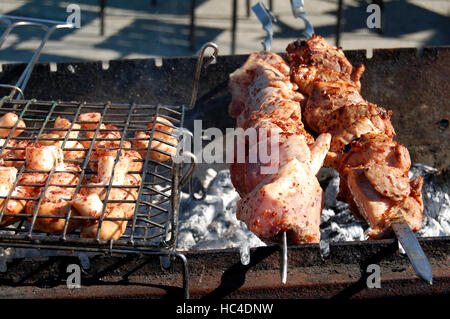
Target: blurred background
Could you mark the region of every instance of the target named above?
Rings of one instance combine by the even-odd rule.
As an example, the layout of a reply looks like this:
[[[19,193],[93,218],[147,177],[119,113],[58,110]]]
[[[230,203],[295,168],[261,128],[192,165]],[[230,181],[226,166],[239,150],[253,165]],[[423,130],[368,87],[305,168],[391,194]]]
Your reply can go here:
[[[260,49],[265,33],[253,12],[249,9],[257,0],[93,0],[68,1],[46,0],[1,0],[0,14],[66,21],[71,12],[65,11],[70,4],[78,4],[81,10],[81,27],[77,29],[56,31],[48,42],[39,60],[52,62],[146,58],[160,56],[194,56],[204,42],[213,41],[219,45],[221,55],[230,54],[246,54]],[[450,45],[450,0],[401,0],[383,1],[343,0],[339,11],[339,0],[305,0],[305,9],[317,33],[346,50],[351,49],[367,49],[369,57],[373,48],[387,48],[437,46]],[[302,36],[304,22],[293,17],[289,0],[263,0],[264,5],[271,8],[278,21],[274,26],[273,52],[282,52],[290,41]],[[20,28],[11,35],[0,51],[0,63],[27,62],[31,53],[39,44],[40,31],[29,28]],[[378,3],[382,10],[382,29],[368,29],[366,21],[371,13],[366,11],[370,3]],[[6,26],[0,25],[1,32]]]

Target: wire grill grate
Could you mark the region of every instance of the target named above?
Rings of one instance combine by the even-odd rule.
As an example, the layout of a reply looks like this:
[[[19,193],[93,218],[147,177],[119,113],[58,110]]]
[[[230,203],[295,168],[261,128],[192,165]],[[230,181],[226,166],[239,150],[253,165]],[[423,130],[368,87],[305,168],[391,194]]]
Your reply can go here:
[[[111,241],[101,239],[98,231],[95,239],[80,238],[79,228],[73,231],[72,226],[90,222],[98,222],[98,230],[107,221],[120,221],[127,220],[127,228],[124,234],[114,242],[114,246],[133,247],[173,248],[176,240],[180,180],[182,180],[183,164],[170,161],[171,154],[153,146],[153,141],[170,145],[173,149],[177,146],[164,139],[165,134],[178,138],[175,130],[183,127],[184,106],[141,105],[135,104],[105,104],[25,100],[13,100],[6,96],[0,102],[0,117],[11,111],[27,124],[25,128],[18,128],[16,123],[7,135],[0,136],[3,141],[0,154],[6,166],[15,166],[18,171],[17,176],[10,191],[0,197],[3,202],[0,212],[0,237],[0,241],[16,241],[37,242],[48,245],[65,243],[66,249],[75,249],[79,245],[91,245],[95,246],[112,245]],[[69,201],[88,188],[99,188],[99,185],[88,185],[95,177],[97,173],[95,166],[99,159],[95,156],[101,142],[115,142],[103,149],[115,153],[114,167],[118,163],[119,157],[124,152],[144,152],[145,157],[134,159],[135,167],[143,167],[138,170],[129,170],[127,174],[140,175],[141,183],[122,185],[112,185],[113,175],[107,185],[100,186],[106,190],[101,217],[91,217],[81,216],[71,207],[63,214],[48,216],[38,212],[45,201],[46,192],[52,187],[73,189],[73,197],[63,199]],[[26,147],[43,143],[56,143],[60,143],[65,155],[64,162],[80,169],[58,169],[54,166],[50,172],[37,171],[28,169],[25,158],[17,155],[23,154]],[[131,218],[115,218],[106,216],[105,208],[109,204],[130,205],[134,211]],[[80,114],[93,113],[100,113],[100,119],[95,128],[75,128],[77,124],[90,124],[80,120]],[[63,230],[55,234],[41,231],[37,226],[41,221],[50,222],[64,222]],[[8,201],[23,200],[27,201],[27,209],[17,214],[8,213],[6,209]],[[38,187],[42,190],[36,196],[14,196],[15,187]],[[58,116],[71,121],[70,127],[61,134],[55,137],[49,134],[63,131],[53,126]],[[76,183],[62,185],[52,179],[58,173],[73,174]],[[109,195],[117,188],[136,193],[136,198],[115,199]],[[134,142],[145,139],[135,137],[136,132],[146,132],[149,136],[148,148],[137,147]],[[41,181],[31,183],[22,181],[22,177],[29,173],[46,175]],[[173,126],[171,132],[158,128],[160,117],[169,120]],[[159,161],[151,158],[152,151],[168,156],[169,161]],[[70,142],[85,142],[82,148],[68,148]],[[85,153],[83,157],[69,159],[70,155],[81,151]],[[102,138],[104,132],[113,133],[105,138]],[[19,129],[24,131],[17,136],[13,137]],[[149,121],[154,125],[148,128]],[[28,207],[35,203],[32,210]],[[80,135],[74,138],[73,134]]]

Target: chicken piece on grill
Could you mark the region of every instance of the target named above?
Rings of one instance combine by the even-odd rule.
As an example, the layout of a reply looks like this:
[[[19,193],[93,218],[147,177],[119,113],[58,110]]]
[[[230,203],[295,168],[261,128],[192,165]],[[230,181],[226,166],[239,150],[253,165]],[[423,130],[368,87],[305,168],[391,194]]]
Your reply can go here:
[[[19,177],[17,185],[11,194],[11,197],[6,204],[5,213],[14,214],[18,214],[24,211],[28,214],[34,214],[43,188],[47,181],[50,171],[54,168],[55,171],[44,194],[42,194],[42,199],[39,207],[36,212],[38,216],[61,216],[61,218],[37,218],[35,222],[34,229],[41,231],[52,233],[60,233],[63,229],[65,222],[65,218],[69,210],[68,200],[70,200],[75,188],[71,188],[66,186],[75,185],[78,180],[77,176],[80,170],[76,165],[67,164],[63,163],[62,150],[55,146],[45,146],[38,143],[32,143],[29,141],[23,140],[15,145],[22,144],[25,148],[25,150],[18,149],[14,151],[14,155],[25,159],[26,170]],[[10,216],[1,222],[2,226],[15,221],[14,216]],[[80,226],[70,221],[68,226],[68,231],[72,231]],[[32,217],[28,219],[31,221]]]
[[[370,238],[381,238],[391,234],[390,223],[400,217],[404,218],[415,232],[421,227],[423,216],[423,207],[421,195],[422,178],[409,181],[408,172],[411,164],[408,151],[404,146],[392,140],[395,132],[390,120],[391,112],[384,109],[363,99],[360,93],[360,78],[364,70],[363,66],[353,67],[346,58],[342,50],[330,45],[321,36],[314,36],[310,39],[305,41],[298,40],[288,45],[286,57],[291,66],[291,80],[296,83],[301,93],[308,97],[303,113],[306,122],[310,128],[319,133],[327,132],[332,134],[330,151],[327,157],[326,164],[337,168],[341,176],[339,198],[349,203],[355,216],[366,220],[372,228],[368,233]]]
[[[138,172],[142,170],[143,163],[142,158],[138,151],[132,149],[132,142],[122,139],[122,135],[118,127],[108,124],[101,123],[99,128],[98,126],[101,120],[101,114],[96,112],[80,114],[79,119],[82,128],[85,129],[84,134],[84,140],[80,142],[86,149],[90,148],[95,136],[95,141],[92,146],[92,151],[89,158],[89,166],[93,171],[97,171],[99,158],[106,156],[110,156],[117,157],[118,152],[132,159],[129,168],[130,171]],[[98,130],[97,135],[95,135],[97,128]]]
[[[13,137],[15,137],[21,134],[26,126],[23,120],[19,120],[19,118],[16,114],[12,112],[9,112],[0,117],[0,138],[5,139],[6,139],[13,129],[12,136]],[[14,126],[16,126],[14,130],[13,131]]]
[[[393,137],[396,134],[390,120],[392,112],[384,110],[384,109],[364,100],[353,83],[341,81],[331,82],[325,82],[317,80],[314,84],[303,113],[305,120],[312,129],[319,133],[329,132],[333,132],[333,138],[331,146],[331,151],[337,153],[341,152],[345,146],[355,139],[364,134],[374,132],[382,133],[389,137]]]
[[[331,137],[329,134],[320,135],[315,144],[308,145],[306,136],[298,134],[284,134],[282,129],[273,122],[263,122],[255,129],[265,129],[269,134],[262,134],[258,133],[258,138],[254,144],[247,141],[245,147],[247,155],[244,161],[238,161],[236,157],[234,162],[230,164],[230,171],[233,184],[240,195],[244,196],[252,191],[262,180],[267,175],[288,163],[291,159],[296,158],[299,162],[306,163],[314,168],[314,175],[316,175],[322,164],[328,150]],[[268,150],[268,157],[264,163],[261,159],[251,158],[251,154],[260,154],[262,149]],[[277,153],[271,153],[270,150],[271,150]]]
[[[110,219],[103,220],[100,227],[99,222],[90,223],[82,228],[80,237],[85,238],[95,238],[100,230],[99,239],[104,240],[111,240],[109,239],[117,240],[125,233],[127,224],[123,210],[119,207],[112,207],[107,213],[106,217]],[[99,215],[94,217],[100,217]]]
[[[75,193],[75,189],[79,179],[80,168],[76,165],[66,163],[62,163],[55,168],[55,172],[51,177],[49,184],[43,195],[40,195],[41,191],[41,187],[35,187],[34,192],[36,198],[43,197],[37,210],[38,217],[35,222],[34,229],[48,233],[62,233],[66,223],[66,218],[70,210],[70,202]],[[81,220],[70,219],[67,228],[68,233],[78,229],[82,224]],[[26,206],[26,210],[27,214],[34,214],[36,207],[39,203],[39,200],[29,200]],[[73,211],[71,215],[76,217],[77,213]],[[50,216],[47,218],[41,218],[44,216]],[[47,180],[48,174],[44,180]],[[28,221],[31,221],[31,216]]]
[[[94,180],[89,184],[96,187],[84,188],[79,196],[71,202],[75,208],[82,216],[95,217],[96,219],[88,221],[82,228],[81,233],[81,237],[86,238],[95,238],[100,231],[99,238],[105,240],[113,239],[116,240],[120,238],[126,230],[128,219],[132,217],[136,206],[135,203],[126,203],[108,202],[117,200],[132,201],[137,201],[138,190],[135,186],[139,185],[141,180],[140,175],[127,173],[132,162],[132,159],[126,155],[122,155],[114,167],[115,156],[106,156],[99,158],[98,167],[98,174],[92,178]],[[112,186],[124,186],[122,187],[112,187],[109,192],[108,197],[106,199],[107,188],[110,182]],[[104,208],[104,219],[100,226],[100,218]],[[108,218],[119,218],[115,220],[108,220]],[[103,201],[107,199],[106,208]]]
[[[11,202],[14,205],[16,201],[11,199],[7,200],[4,197],[8,196],[13,186],[15,179],[16,181],[17,169],[14,167],[0,167],[0,194],[4,198],[0,198],[0,209],[4,209],[4,213],[11,214],[17,213],[14,210],[14,206],[11,206]],[[11,224],[15,222],[16,218],[13,216],[3,216],[0,222],[0,226],[6,226]]]
[[[318,243],[320,239],[319,223],[323,202],[323,193],[319,183],[307,165],[294,158],[281,167],[277,173],[266,176],[257,186],[238,203],[237,217],[246,222],[250,230],[264,239],[276,237],[282,231],[287,231],[290,241],[296,243]]]
[[[51,172],[52,168],[57,167],[63,163],[63,153],[61,149],[57,147],[53,146],[44,146],[38,143],[27,147],[25,151],[26,167],[27,169],[36,171]]]
[[[109,192],[108,203],[105,202],[105,219],[100,230],[100,239],[119,239],[125,231],[128,219],[133,216],[138,192],[138,187],[141,183],[142,159],[139,153],[131,149],[131,142],[121,139],[121,134],[117,127],[107,124],[101,124],[92,149],[90,166],[99,172],[91,180],[96,187],[86,190],[82,188],[79,194],[75,195],[81,169],[77,165],[65,163],[64,160],[81,158],[85,156],[84,147],[90,147],[101,118],[100,113],[87,113],[80,116],[81,125],[60,117],[56,119],[52,133],[41,134],[37,142],[24,139],[10,139],[1,157],[0,166],[0,178],[3,182],[2,195],[6,196],[11,192],[11,198],[0,201],[0,206],[7,215],[0,220],[0,226],[6,226],[19,220],[13,215],[24,212],[30,215],[27,220],[31,222],[34,218],[34,230],[49,233],[62,233],[67,221],[67,216],[73,206],[72,216],[80,216],[100,217],[106,198],[106,187],[110,182],[114,186],[120,185],[124,187],[112,187]],[[99,221],[89,222],[79,219],[69,219],[67,226],[67,233],[82,227],[81,237],[92,238],[97,236]],[[9,122],[2,125],[7,127],[4,131],[7,137],[18,118],[7,113],[0,121],[7,119]],[[18,171],[16,167],[20,168],[25,162],[25,170],[21,173],[15,189],[11,191]],[[91,131],[85,131],[81,137],[89,139],[81,143],[77,141],[81,127]],[[21,133],[22,124],[18,123],[17,128],[12,136],[16,136]],[[60,148],[64,139],[66,139],[65,149]],[[0,138],[0,146],[4,146],[5,140]],[[114,166],[118,155],[118,163]],[[81,150],[67,150],[73,148]],[[118,204],[117,200],[124,200]]]
[[[19,220],[19,219],[12,215],[15,215],[24,212],[29,201],[35,199],[40,194],[41,187],[37,186],[33,186],[25,185],[23,184],[29,184],[44,185],[47,178],[47,174],[43,173],[31,172],[27,172],[21,174],[18,181],[16,186],[11,193],[11,196],[8,201],[3,203],[2,208],[5,214],[13,214],[11,215],[4,215],[0,222],[0,226],[7,226],[14,223]],[[8,165],[7,164],[7,168],[14,169],[17,173],[17,169]],[[14,180],[18,177],[15,175]]]
[[[347,59],[342,49],[332,46],[322,37],[314,34],[313,37],[307,40],[303,40],[299,39],[289,44],[286,50],[287,52],[286,56],[291,72],[291,77],[297,78],[298,82],[294,81],[300,87],[304,87],[306,83],[314,82],[318,79],[333,82],[338,78],[344,80],[350,79],[357,87],[359,91],[360,86],[359,82],[365,69],[363,65],[359,65],[355,69]]]
[[[19,152],[17,149],[28,143],[26,140],[18,141],[14,139],[9,139],[7,144],[5,148],[1,154],[2,166],[14,167],[19,169],[23,166],[25,159],[25,152]],[[6,141],[5,139],[0,139],[0,147],[3,147]]]
[[[84,147],[80,142],[75,140],[79,138],[80,128],[81,130],[81,125],[77,123],[73,123],[68,120],[64,118],[58,117],[55,121],[54,128],[62,130],[55,130],[54,133],[62,139],[58,141],[58,145],[61,146],[64,138],[68,135],[64,148],[69,150],[63,150],[64,159],[67,160],[81,159],[85,158],[86,154]]]
[[[159,116],[155,120],[153,116],[148,125],[148,131],[140,131],[136,132],[133,142],[134,147],[137,148],[139,153],[144,160],[147,156],[150,137],[151,137],[151,131],[153,128],[153,121],[155,121],[155,126],[153,132],[151,145],[150,146],[149,159],[155,160],[161,162],[165,162],[170,160],[171,156],[175,155],[178,142],[177,138],[172,135],[173,129],[173,124],[168,120],[163,117]]]
[[[272,53],[262,52],[251,54],[247,61],[242,67],[231,74],[229,83],[232,99],[229,110],[230,115],[236,118],[238,127],[248,131],[254,128],[256,139],[251,140],[250,134],[238,142],[244,145],[245,157],[243,161],[236,161],[230,165],[232,182],[242,198],[237,207],[237,217],[246,223],[249,229],[266,241],[276,239],[280,232],[286,231],[291,242],[296,243],[318,242],[320,238],[319,224],[321,211],[323,206],[323,193],[316,176],[328,151],[331,136],[327,134],[320,135],[316,142],[306,131],[301,120],[300,102],[304,96],[295,92],[296,86],[290,83],[288,67],[282,58]],[[255,154],[260,154],[261,149],[270,150],[266,153],[270,158],[270,163],[264,162],[261,157],[251,157]]]
[[[304,135],[307,139],[307,143],[310,144],[314,142],[313,138],[305,131],[301,118],[301,111],[300,102],[304,99],[303,95],[295,91],[296,86],[291,83],[288,75],[289,69],[281,57],[273,53],[265,52],[251,54],[247,61],[242,67],[231,74],[230,79],[229,86],[232,93],[232,101],[229,107],[229,112],[236,120],[237,126],[246,129],[253,127],[261,127],[260,122],[270,122],[275,124],[282,129],[285,134],[299,134]],[[233,110],[235,100],[244,101],[243,106],[239,111]],[[232,92],[246,92],[244,93],[235,94]],[[245,85],[250,85],[244,89]]]

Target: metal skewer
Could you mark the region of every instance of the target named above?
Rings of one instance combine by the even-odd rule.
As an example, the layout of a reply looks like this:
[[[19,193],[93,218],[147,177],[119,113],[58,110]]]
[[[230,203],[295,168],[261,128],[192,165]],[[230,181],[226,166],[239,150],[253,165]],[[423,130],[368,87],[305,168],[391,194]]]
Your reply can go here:
[[[314,29],[312,25],[307,16],[306,12],[305,12],[303,7],[304,5],[304,1],[302,0],[291,0],[291,5],[292,11],[294,16],[301,19],[305,22],[306,28],[304,32],[304,34],[307,38],[311,38],[314,34]]]
[[[272,14],[272,12],[268,9],[260,2],[259,2],[254,6],[251,8],[263,26],[263,29],[267,32],[267,36],[266,38],[262,43],[263,47],[265,51],[271,51],[273,34],[273,28],[272,21],[275,22],[277,21],[276,17]]]
[[[205,68],[209,66],[210,64],[216,60],[219,50],[217,44],[216,44],[212,42],[208,42],[204,44],[200,50],[199,56],[197,62],[196,71],[195,75],[194,82],[190,104],[189,106],[184,109],[188,111],[192,110],[195,106],[198,90],[199,81],[200,77],[201,69],[203,62],[204,55],[208,47],[209,48],[210,47],[214,49],[214,51],[211,57],[206,62],[204,66]]]
[[[264,42],[262,42],[265,51],[270,51],[272,46],[273,31],[273,27],[272,22],[277,22],[276,18],[269,9],[268,9],[260,2],[251,8],[263,26],[263,29],[267,32],[267,36]],[[280,268],[281,282],[286,285],[287,279],[288,258],[287,253],[287,236],[286,231],[282,231],[281,242]]]
[[[287,245],[287,236],[286,231],[283,231],[282,235],[281,254],[281,269],[280,267],[281,275],[281,282],[284,284],[286,284],[287,280],[287,268],[288,264]]]
[[[422,248],[415,235],[402,216],[400,219],[392,223],[391,226],[398,240],[405,251],[412,264],[415,271],[418,276],[431,285],[433,277],[433,271],[431,266]]]
[[[202,65],[205,69],[213,62],[217,59],[219,51],[218,45],[212,42],[206,42],[200,50],[197,62],[192,93],[191,98],[190,104],[185,109],[188,111],[194,109],[196,102]],[[196,155],[184,149],[180,156],[190,158],[191,162],[191,169],[186,176],[186,179],[181,180],[181,185],[183,185],[189,180],[189,193],[193,199],[199,201],[203,200],[206,196],[206,190],[202,189],[201,196],[197,196],[194,191],[192,175],[196,165],[197,161]],[[189,131],[185,129],[181,130],[179,128],[178,134],[184,137],[184,136],[188,135],[193,139],[193,134]],[[212,54],[207,61],[203,63],[205,53],[208,48],[212,48],[214,50]],[[182,147],[180,142],[177,147],[177,154],[179,154],[179,147]]]

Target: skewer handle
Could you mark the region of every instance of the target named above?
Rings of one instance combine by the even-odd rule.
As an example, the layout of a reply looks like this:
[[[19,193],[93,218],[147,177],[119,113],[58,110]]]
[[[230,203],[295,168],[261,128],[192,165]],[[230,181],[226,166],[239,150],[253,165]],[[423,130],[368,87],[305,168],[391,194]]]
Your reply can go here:
[[[212,62],[216,60],[219,50],[218,52],[218,47],[215,43],[211,42],[207,42],[207,43],[203,45],[200,51],[197,64],[195,76],[194,80],[194,84],[191,99],[190,106],[185,108],[186,111],[192,110],[195,106],[198,90],[199,80],[205,52],[209,47],[213,48],[214,50],[213,54],[205,64],[205,68],[209,66]]]
[[[294,16],[301,19],[305,22],[305,29],[304,33],[307,38],[311,38],[315,32],[313,26],[308,17],[303,7],[304,7],[304,1],[302,0],[291,0],[291,5],[292,11]]]
[[[252,8],[253,12],[254,12],[258,19],[261,23],[263,27],[263,28],[267,33],[266,39],[262,43],[263,47],[265,51],[271,51],[273,34],[273,30],[272,21],[276,22],[276,19],[269,9],[268,9],[260,2],[259,2],[254,6]]]

